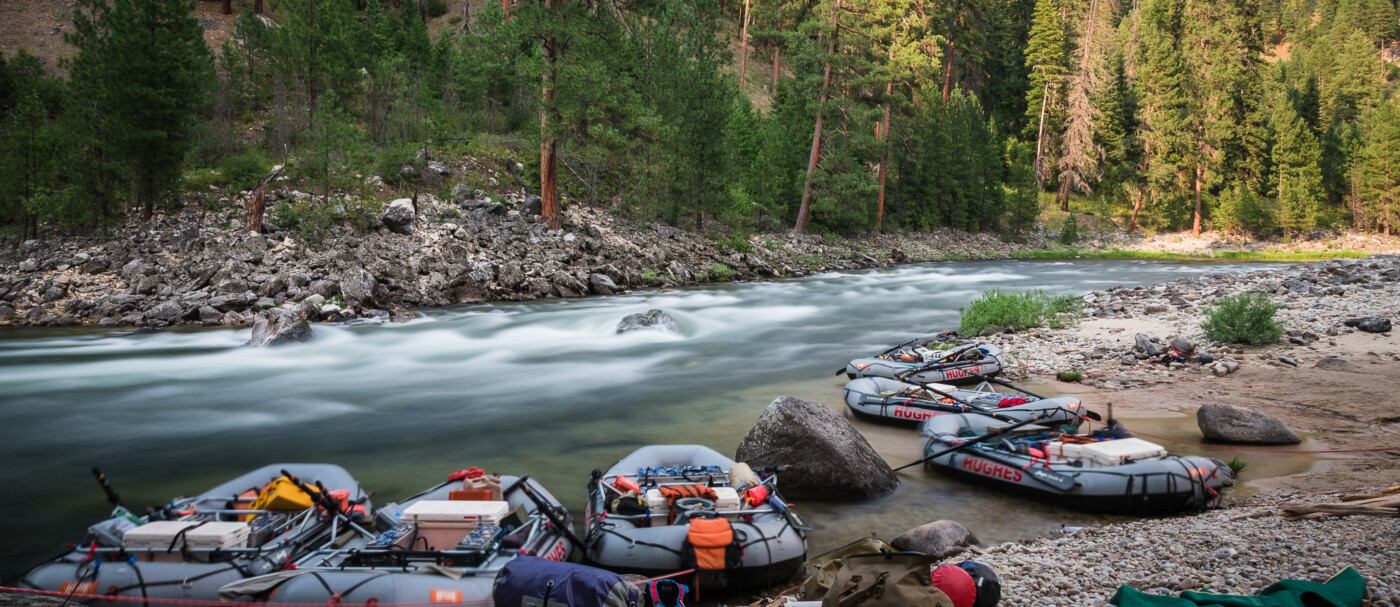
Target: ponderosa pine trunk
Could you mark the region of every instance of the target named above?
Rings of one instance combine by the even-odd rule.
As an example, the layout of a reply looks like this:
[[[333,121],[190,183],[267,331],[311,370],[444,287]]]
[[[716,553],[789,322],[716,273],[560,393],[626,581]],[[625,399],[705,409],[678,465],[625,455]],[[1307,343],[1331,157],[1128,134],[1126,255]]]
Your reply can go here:
[[[953,61],[953,57],[955,53],[956,45],[956,40],[950,40],[950,44],[947,61],[945,68],[945,82],[942,93],[943,102],[946,104],[949,100],[951,88],[951,80]]]
[[[1194,196],[1195,200],[1193,228],[1193,234],[1198,236],[1201,232],[1202,226],[1202,190],[1201,183],[1203,179],[1204,165],[1198,161],[1195,168]]]
[[[750,0],[745,0],[744,9],[741,22],[741,64],[739,72],[739,82],[741,91],[745,83],[746,62],[748,54],[747,35],[747,29],[750,18]]]
[[[885,199],[887,167],[889,154],[888,147],[891,112],[891,100],[894,82],[892,78],[887,84],[886,99],[884,106],[884,116],[879,133],[882,143],[886,144],[882,154],[878,172],[879,188],[876,230],[882,229],[884,203]],[[893,60],[894,50],[892,46],[889,51],[889,59]]]
[[[824,67],[824,78],[820,92],[813,138],[799,213],[793,230],[798,233],[805,233],[809,224],[812,198],[812,183],[819,159],[823,125],[823,116],[824,106],[828,102],[832,71],[831,58],[835,54],[839,28],[839,22],[842,0],[836,0],[833,19],[833,29],[829,45],[828,58]]]
[[[1135,190],[1133,212],[1126,232],[1130,235],[1135,232],[1137,225],[1137,221],[1144,196],[1143,188],[1140,186]]]
[[[557,188],[557,142],[554,136],[549,133],[549,115],[555,96],[555,65],[557,58],[556,40],[552,33],[544,39],[542,46],[542,55],[545,61],[545,65],[542,75],[542,94],[544,103],[540,115],[542,140],[541,147],[541,213],[551,230],[559,230],[561,225]],[[545,0],[546,10],[552,13],[556,0]],[[502,0],[507,4],[509,0]]]
[[[255,0],[254,5],[254,10],[255,14],[263,14],[263,0]]]
[[[222,5],[222,14],[227,15],[232,15],[232,0],[223,0]]]
[[[777,94],[780,77],[780,68],[781,62],[780,58],[781,52],[781,47],[775,47],[773,59],[772,84],[772,94],[775,95]]]

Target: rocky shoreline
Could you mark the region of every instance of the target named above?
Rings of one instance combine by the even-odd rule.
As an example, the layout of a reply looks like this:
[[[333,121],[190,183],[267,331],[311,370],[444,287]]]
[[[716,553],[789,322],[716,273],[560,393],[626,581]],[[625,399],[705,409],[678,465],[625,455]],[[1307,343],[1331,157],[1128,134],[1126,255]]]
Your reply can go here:
[[[59,237],[0,246],[0,325],[59,326],[247,326],[258,312],[275,307],[294,308],[310,322],[359,319],[404,320],[414,317],[407,309],[465,303],[606,295],[628,288],[665,287],[716,281],[761,279],[938,259],[1004,258],[1013,251],[1043,248],[1043,238],[1011,245],[993,235],[945,231],[910,234],[867,234],[855,239],[783,234],[721,244],[707,235],[658,224],[639,225],[608,212],[577,206],[566,211],[563,230],[551,231],[532,213],[531,200],[512,195],[505,205],[477,192],[463,192],[459,202],[444,202],[428,196],[419,199],[417,218],[403,200],[389,205],[374,229],[359,234],[343,225],[339,233],[314,247],[286,233],[250,234],[240,229],[240,209],[206,215],[188,212],[121,229],[119,237],[104,241],[93,237]]]

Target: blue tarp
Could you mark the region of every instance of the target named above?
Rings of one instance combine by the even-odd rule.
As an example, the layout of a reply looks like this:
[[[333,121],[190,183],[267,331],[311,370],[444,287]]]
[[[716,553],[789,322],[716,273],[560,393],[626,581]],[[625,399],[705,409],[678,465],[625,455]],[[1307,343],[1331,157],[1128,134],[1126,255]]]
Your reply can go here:
[[[514,559],[505,566],[496,579],[493,591],[493,599],[495,607],[636,607],[643,604],[641,590],[615,573],[591,567],[527,556]]]

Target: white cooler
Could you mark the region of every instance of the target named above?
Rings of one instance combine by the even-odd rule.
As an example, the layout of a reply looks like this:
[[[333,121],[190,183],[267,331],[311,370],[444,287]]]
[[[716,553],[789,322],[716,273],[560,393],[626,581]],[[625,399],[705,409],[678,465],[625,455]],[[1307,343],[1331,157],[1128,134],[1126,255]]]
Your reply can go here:
[[[452,501],[424,500],[415,503],[402,511],[401,521],[417,527],[417,537],[426,539],[426,548],[421,540],[415,539],[410,550],[452,550],[464,538],[480,525],[497,525],[509,513],[509,504],[505,501]]]
[[[199,521],[155,521],[126,531],[122,537],[122,548],[136,550],[151,550],[148,560],[158,562],[183,562],[182,547],[194,550],[222,548],[241,548],[248,544],[249,524],[241,522],[208,522],[201,525]]]
[[[1128,438],[1096,442],[1082,445],[1081,451],[1086,465],[1092,467],[1107,467],[1116,466],[1135,461],[1166,456],[1168,452],[1160,445],[1136,438]]]

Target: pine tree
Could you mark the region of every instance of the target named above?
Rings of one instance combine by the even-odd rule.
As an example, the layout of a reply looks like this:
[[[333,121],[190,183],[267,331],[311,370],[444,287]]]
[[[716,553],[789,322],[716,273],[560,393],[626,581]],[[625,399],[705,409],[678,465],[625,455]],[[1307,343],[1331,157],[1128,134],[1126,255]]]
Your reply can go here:
[[[1102,82],[1103,59],[1109,9],[1107,0],[1089,0],[1088,12],[1080,22],[1080,33],[1078,37],[1077,66],[1070,77],[1067,104],[1068,120],[1062,143],[1062,154],[1059,160],[1061,170],[1059,196],[1062,210],[1068,210],[1070,192],[1091,193],[1100,175],[1100,161],[1103,151],[1094,138],[1096,122],[1101,115],[1090,99],[1097,95]]]
[[[1066,70],[1066,44],[1060,9],[1056,0],[1036,0],[1036,6],[1025,53],[1030,85],[1026,93],[1026,124],[1022,135],[1036,140],[1036,171],[1039,187],[1043,189],[1050,164],[1048,158],[1055,147],[1049,139],[1049,134],[1059,132],[1059,99],[1063,92],[1061,80]]]
[[[1172,0],[1145,0],[1141,7],[1139,40],[1137,60],[1140,136],[1143,152],[1144,195],[1139,204],[1158,210],[1169,224],[1181,225],[1186,207],[1183,192],[1189,183],[1188,172],[1194,172],[1197,142],[1191,127],[1186,65],[1179,46],[1181,35],[1181,17],[1179,5]]]
[[[1380,105],[1369,117],[1365,124],[1364,144],[1360,152],[1352,181],[1353,192],[1350,201],[1356,226],[1365,229],[1379,229],[1388,235],[1400,232],[1400,109],[1393,100]]]
[[[1366,110],[1376,106],[1381,97],[1381,67],[1378,52],[1364,33],[1358,29],[1329,35],[1326,43],[1336,45],[1329,49],[1332,60],[1320,83],[1321,113],[1322,125],[1326,128],[1338,122],[1354,121]]]
[[[1286,229],[1295,232],[1306,232],[1316,226],[1324,195],[1320,165],[1320,150],[1318,142],[1301,118],[1286,104],[1282,104],[1273,115],[1274,128],[1277,138],[1273,153],[1273,160],[1277,176],[1277,189],[1280,211],[1279,224]]]

